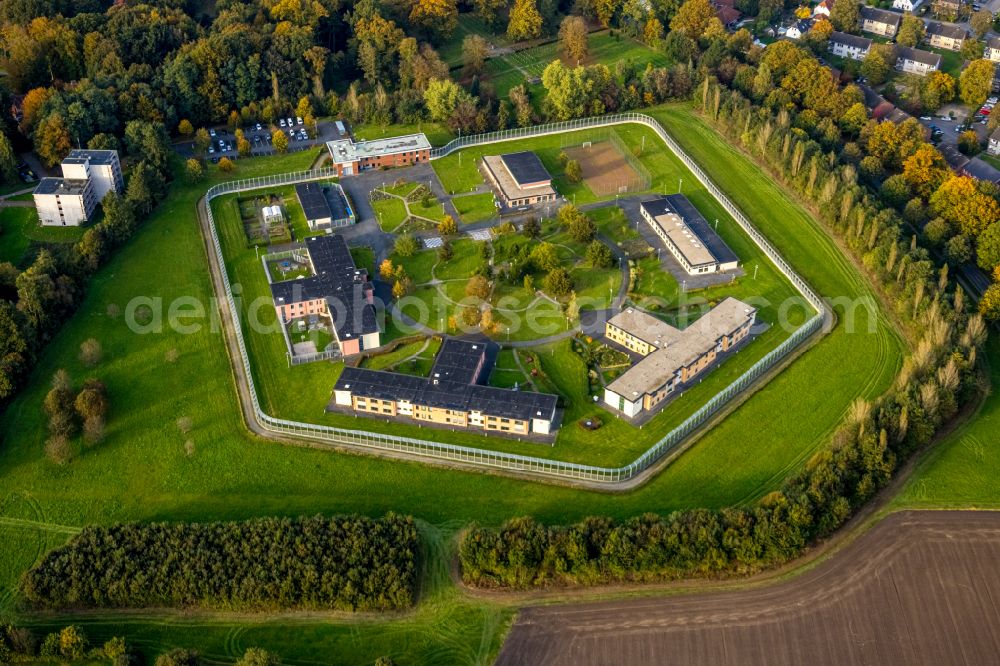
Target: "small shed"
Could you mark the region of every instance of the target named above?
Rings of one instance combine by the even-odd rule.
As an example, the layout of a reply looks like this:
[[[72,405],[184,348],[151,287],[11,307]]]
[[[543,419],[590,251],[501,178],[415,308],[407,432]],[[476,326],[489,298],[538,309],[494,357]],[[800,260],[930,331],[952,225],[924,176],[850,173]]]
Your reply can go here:
[[[267,225],[275,225],[283,223],[285,218],[280,206],[276,205],[263,206],[262,213],[263,222]]]

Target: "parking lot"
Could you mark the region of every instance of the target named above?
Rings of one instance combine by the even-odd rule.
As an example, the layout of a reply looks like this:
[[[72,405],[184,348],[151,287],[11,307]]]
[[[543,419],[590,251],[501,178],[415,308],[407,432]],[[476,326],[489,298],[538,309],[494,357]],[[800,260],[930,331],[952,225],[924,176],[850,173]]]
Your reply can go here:
[[[288,138],[287,152],[303,150],[324,144],[341,137],[333,121],[324,121],[317,123],[315,135],[311,136],[301,119],[291,117],[281,119],[270,125],[263,123],[253,123],[241,128],[245,137],[251,144],[251,155],[260,156],[273,154],[277,152],[273,145],[272,130],[281,130]],[[213,164],[223,157],[234,159],[239,157],[235,132],[226,127],[209,128],[211,142],[206,156]],[[193,140],[175,144],[176,150],[185,157],[193,156],[195,152]]]

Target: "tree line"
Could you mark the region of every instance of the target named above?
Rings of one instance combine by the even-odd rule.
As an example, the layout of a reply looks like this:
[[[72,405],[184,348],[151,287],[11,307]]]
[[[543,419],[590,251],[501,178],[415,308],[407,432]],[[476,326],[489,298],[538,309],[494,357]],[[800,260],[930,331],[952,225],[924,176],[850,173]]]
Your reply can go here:
[[[971,313],[963,290],[954,284],[947,264],[938,265],[920,240],[927,241],[926,220],[933,213],[957,225],[997,225],[990,212],[996,205],[996,188],[948,173],[912,121],[899,125],[870,121],[855,87],[840,88],[830,74],[797,46],[776,44],[755,58],[750,71],[731,68],[733,76],[724,80],[721,70],[701,69],[704,77],[694,98],[705,117],[801,197],[859,261],[916,344],[888,393],[874,401],[855,400],[831,441],[778,489],[751,506],[677,511],[665,516],[649,514],[618,523],[603,517],[591,517],[571,526],[544,526],[529,518],[516,518],[497,528],[473,527],[459,545],[463,576],[467,583],[488,588],[662,580],[683,577],[749,573],[788,561],[809,544],[832,533],[888,482],[900,462],[931,439],[983,387],[975,365],[988,333],[982,313]],[[909,197],[886,198],[885,182],[898,175],[906,182]]]
[[[122,524],[87,527],[67,544],[48,553],[40,563],[23,575],[20,588],[25,600],[35,607],[52,609],[75,608],[207,607],[246,610],[290,608],[382,611],[411,607],[417,588],[419,538],[412,518],[391,514],[378,520],[362,517],[263,518],[243,522]]]

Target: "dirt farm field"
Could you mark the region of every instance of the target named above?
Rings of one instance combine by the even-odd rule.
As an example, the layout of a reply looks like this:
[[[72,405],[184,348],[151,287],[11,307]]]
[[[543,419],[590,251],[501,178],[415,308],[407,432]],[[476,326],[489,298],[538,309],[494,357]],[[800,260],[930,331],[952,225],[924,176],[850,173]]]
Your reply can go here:
[[[797,664],[824,665],[885,664],[932,665],[996,663],[1000,648],[1000,518],[1000,512],[925,512],[894,513],[827,561],[787,582],[743,591],[578,605],[528,608],[522,611],[496,662],[500,666],[539,664],[584,666],[590,664]]]
[[[604,196],[621,192],[630,192],[643,189],[649,186],[634,167],[628,162],[626,157],[617,146],[610,141],[598,141],[589,146],[578,145],[564,149],[565,154],[571,159],[579,162],[585,184],[596,196]]]

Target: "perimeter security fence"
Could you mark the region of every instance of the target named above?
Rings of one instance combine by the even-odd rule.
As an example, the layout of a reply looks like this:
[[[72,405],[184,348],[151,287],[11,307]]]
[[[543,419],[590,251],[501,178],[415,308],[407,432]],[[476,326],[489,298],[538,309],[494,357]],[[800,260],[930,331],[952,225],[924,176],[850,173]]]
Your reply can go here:
[[[620,467],[603,467],[520,455],[421,439],[281,419],[267,414],[261,408],[237,307],[233,296],[222,249],[211,208],[211,200],[219,195],[333,177],[333,169],[323,169],[227,182],[214,186],[207,191],[205,201],[213,245],[218,261],[239,349],[239,362],[246,377],[254,416],[261,428],[271,432],[303,438],[337,447],[355,448],[374,453],[389,452],[432,461],[445,461],[575,482],[586,482],[609,487],[629,481],[649,468],[715,415],[729,402],[771,369],[823,326],[828,306],[793,269],[778,252],[654,118],[640,113],[627,113],[463,137],[431,151],[431,159],[438,159],[464,147],[595,128],[634,123],[649,127],[713,195],[775,266],[796,288],[817,313],[785,340],[632,462]]]

